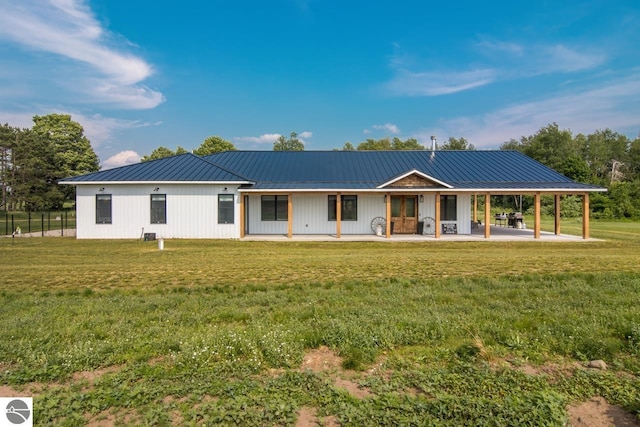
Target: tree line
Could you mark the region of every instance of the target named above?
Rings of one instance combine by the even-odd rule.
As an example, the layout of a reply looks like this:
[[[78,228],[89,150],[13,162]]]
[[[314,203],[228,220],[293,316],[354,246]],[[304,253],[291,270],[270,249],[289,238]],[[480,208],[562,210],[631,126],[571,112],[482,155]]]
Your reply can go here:
[[[94,172],[100,169],[98,157],[92,148],[89,140],[84,135],[84,130],[80,124],[71,120],[71,115],[59,114],[51,114],[43,116],[33,116],[34,125],[30,128],[23,129],[5,124],[0,127],[0,210],[13,211],[21,210],[32,211],[62,209],[66,201],[73,201],[75,197],[75,187],[58,185],[59,180],[73,176]]]
[[[22,129],[5,124],[0,127],[0,210],[42,210],[62,208],[65,202],[75,200],[75,189],[71,186],[61,186],[56,183],[63,178],[94,172],[100,169],[98,158],[84,134],[82,126],[64,114],[51,114],[43,116],[34,116],[32,129]],[[608,192],[591,194],[591,204],[593,218],[617,218],[640,219],[640,137],[633,140],[609,129],[600,130],[588,135],[573,135],[570,130],[560,129],[556,122],[542,128],[532,135],[506,141],[500,146],[499,150],[517,150],[578,182],[606,187]],[[379,139],[367,139],[356,146],[348,142],[336,150],[425,150],[416,138],[403,139],[386,137]],[[233,143],[219,136],[210,136],[191,152],[202,156],[236,149]],[[306,148],[295,131],[287,137],[282,135],[273,144],[274,151],[301,151]],[[446,142],[438,146],[438,150],[476,150],[475,146],[464,138],[449,137]],[[161,146],[141,158],[142,162],[189,152],[179,145],[175,151]],[[580,215],[578,198],[564,197],[562,215]],[[512,197],[497,198],[497,206],[514,207]],[[526,197],[523,206],[517,206],[525,211],[530,203]]]

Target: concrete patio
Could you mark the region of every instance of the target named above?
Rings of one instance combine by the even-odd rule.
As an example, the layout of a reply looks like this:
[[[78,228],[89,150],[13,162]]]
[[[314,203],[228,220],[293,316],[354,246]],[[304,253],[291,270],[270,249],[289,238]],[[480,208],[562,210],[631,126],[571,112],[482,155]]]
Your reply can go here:
[[[342,235],[339,239],[335,235],[293,235],[290,239],[285,235],[247,235],[241,240],[250,241],[347,241],[404,242],[433,242],[437,241],[448,242],[456,241],[461,242],[475,241],[480,242],[516,242],[520,241],[541,242],[588,242],[601,241],[601,239],[584,239],[580,236],[562,234],[556,235],[552,232],[541,231],[539,240],[534,238],[534,233],[532,229],[519,229],[490,225],[490,239],[484,238],[485,225],[481,225],[477,228],[472,230],[472,235],[452,234],[442,234],[438,240],[434,235],[400,234],[393,234],[388,240],[383,236],[378,236],[374,234],[364,235]]]

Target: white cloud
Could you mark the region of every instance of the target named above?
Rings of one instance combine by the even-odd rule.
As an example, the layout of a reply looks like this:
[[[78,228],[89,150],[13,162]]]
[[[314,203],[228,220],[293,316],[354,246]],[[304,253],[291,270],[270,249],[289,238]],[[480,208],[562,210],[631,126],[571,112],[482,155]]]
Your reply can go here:
[[[239,142],[244,142],[260,144],[270,144],[274,143],[274,142],[283,135],[276,133],[273,134],[265,134],[255,137],[257,136],[234,137],[233,140]]]
[[[116,37],[104,29],[94,16],[88,5],[82,0],[53,0],[36,2],[16,0],[5,0],[0,15],[0,39],[9,40],[29,50],[42,51],[75,61],[73,88],[80,91],[95,102],[103,102],[126,108],[153,108],[165,100],[160,92],[138,84],[152,75],[152,67],[142,59],[125,51],[121,46],[111,46],[112,42]],[[58,85],[70,85],[65,81],[58,81]],[[46,73],[42,78],[49,78]]]
[[[374,130],[381,130],[386,131],[392,134],[398,134],[400,133],[400,129],[394,124],[388,123],[381,125],[373,125],[372,128]],[[367,134],[371,133],[371,129],[365,129],[363,133]]]
[[[307,139],[312,137],[313,135],[313,133],[309,131],[305,131],[298,134],[298,138],[301,139]]]
[[[413,72],[406,70],[398,70],[394,78],[387,84],[387,88],[393,95],[408,96],[435,96],[455,93],[486,85],[493,82],[496,77],[496,71],[492,69],[479,69],[475,70],[462,72]]]
[[[460,117],[441,121],[439,132],[451,136],[464,137],[479,148],[496,148],[511,138],[518,139],[522,136],[532,135],[546,125],[555,122],[563,129],[570,129],[574,134],[579,133],[589,134],[598,129],[608,128],[621,132],[637,133],[640,128],[640,117],[636,113],[640,107],[640,75],[636,71],[632,77],[616,79],[582,91],[574,91],[547,98],[525,103],[516,104],[476,117]],[[424,139],[428,138],[425,132]]]
[[[140,162],[141,156],[137,152],[130,150],[125,150],[127,151],[122,151],[112,156],[102,163],[102,169],[108,169],[138,163]]]
[[[86,115],[81,113],[53,107],[38,107],[36,111],[19,113],[17,112],[6,112],[0,111],[0,124],[8,123],[13,126],[24,128],[30,128],[34,125],[32,119],[34,115],[45,115],[54,113],[71,115],[71,119],[79,123],[83,127],[85,136],[90,140],[93,147],[95,148],[112,141],[117,133],[129,129],[161,125],[163,122],[150,123],[137,120],[126,120],[109,117],[105,117],[101,115]]]

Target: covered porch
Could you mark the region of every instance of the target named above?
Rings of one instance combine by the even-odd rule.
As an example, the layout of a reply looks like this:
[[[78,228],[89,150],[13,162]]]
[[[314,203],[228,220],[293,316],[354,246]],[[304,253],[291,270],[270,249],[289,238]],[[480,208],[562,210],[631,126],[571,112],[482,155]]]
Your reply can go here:
[[[424,240],[428,239],[469,240],[487,239],[496,240],[548,239],[549,235],[561,237],[561,196],[577,194],[564,191],[507,192],[503,190],[484,193],[465,191],[407,188],[395,191],[358,193],[354,192],[324,192],[320,193],[290,192],[281,196],[280,207],[276,206],[283,213],[279,228],[266,229],[249,233],[249,211],[255,212],[255,208],[249,209],[249,195],[240,196],[240,238],[248,240],[277,240],[279,235],[289,239],[314,240],[326,239],[359,240]],[[534,200],[534,221],[523,230],[514,226],[510,229],[506,221],[499,226],[491,212],[491,195],[532,195]],[[552,195],[554,199],[554,233],[543,233],[541,229],[541,198],[543,194]],[[578,193],[582,201],[582,237],[568,236],[562,238],[589,240],[589,192]],[[357,221],[345,222],[342,217],[342,200],[345,195],[361,198],[357,205]],[[450,198],[465,199],[465,204],[458,204],[458,214],[454,221],[446,217],[450,210],[444,205]],[[318,199],[327,197],[333,201],[333,217],[327,220],[321,216],[326,214],[326,209]],[[261,197],[266,196],[273,198],[274,192],[252,193],[254,203],[258,204]],[[310,216],[307,212],[311,196],[315,196],[314,215]],[[312,228],[309,223],[324,221],[325,225],[322,231]],[[363,225],[371,223],[372,218],[381,220],[377,230]],[[478,198],[484,199],[483,213],[478,210]],[[348,224],[351,232],[344,233],[343,224]],[[254,217],[253,224],[259,224],[258,219]],[[401,229],[393,225],[401,223]]]

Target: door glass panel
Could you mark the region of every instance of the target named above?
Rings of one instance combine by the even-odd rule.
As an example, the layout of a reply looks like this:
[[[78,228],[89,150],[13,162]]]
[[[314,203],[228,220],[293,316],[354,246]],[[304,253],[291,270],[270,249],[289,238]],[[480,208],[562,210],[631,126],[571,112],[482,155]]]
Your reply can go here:
[[[406,200],[406,204],[405,211],[406,217],[415,217],[416,215],[416,198],[407,196],[405,200]]]
[[[400,217],[401,215],[401,197],[395,196],[394,195],[391,199],[391,216],[394,217]]]

